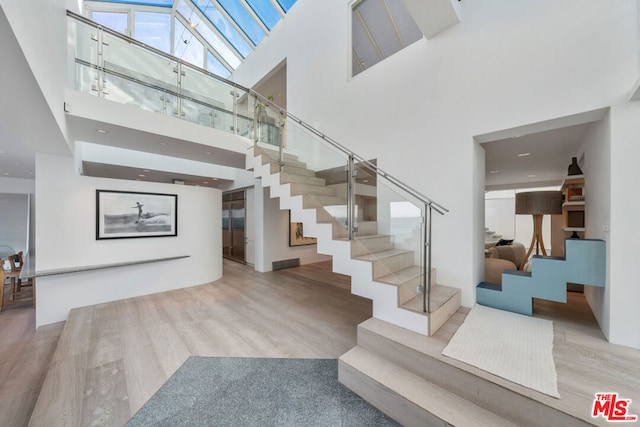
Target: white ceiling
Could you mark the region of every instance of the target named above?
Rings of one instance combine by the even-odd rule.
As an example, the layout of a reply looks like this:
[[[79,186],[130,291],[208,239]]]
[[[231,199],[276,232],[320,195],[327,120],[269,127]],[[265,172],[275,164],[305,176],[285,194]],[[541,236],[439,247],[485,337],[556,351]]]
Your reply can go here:
[[[591,124],[590,122],[516,137],[500,139],[482,144],[485,150],[485,189],[490,190],[513,188],[523,188],[539,186],[558,185],[567,174],[567,169],[572,157],[578,157],[580,153],[580,147]]]

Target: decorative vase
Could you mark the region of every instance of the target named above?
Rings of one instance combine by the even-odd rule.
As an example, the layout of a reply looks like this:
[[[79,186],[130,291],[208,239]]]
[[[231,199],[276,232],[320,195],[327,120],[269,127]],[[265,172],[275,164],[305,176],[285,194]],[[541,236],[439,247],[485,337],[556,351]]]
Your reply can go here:
[[[574,175],[582,175],[583,173],[579,166],[577,162],[577,158],[576,157],[572,157],[572,163],[569,165],[568,170],[568,174],[569,176]]]

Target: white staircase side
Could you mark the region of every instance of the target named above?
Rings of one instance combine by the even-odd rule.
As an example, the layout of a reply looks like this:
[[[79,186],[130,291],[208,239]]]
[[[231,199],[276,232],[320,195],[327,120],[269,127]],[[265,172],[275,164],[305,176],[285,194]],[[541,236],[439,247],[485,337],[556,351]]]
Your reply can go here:
[[[408,251],[389,248],[386,252],[389,258],[380,260],[362,253],[362,247],[355,250],[360,256],[352,259],[352,242],[345,238],[346,231],[320,207],[325,203],[346,203],[343,198],[325,195],[292,195],[292,188],[302,189],[308,185],[315,185],[314,176],[296,167],[291,168],[289,173],[278,171],[268,159],[263,159],[263,154],[253,155],[251,148],[246,155],[246,167],[253,170],[254,177],[261,179],[262,186],[269,189],[270,198],[279,198],[279,208],[291,210],[291,221],[302,222],[306,233],[317,238],[317,252],[333,256],[333,270],[337,273],[348,275],[352,278],[351,289],[352,293],[372,300],[373,312],[374,317],[423,335],[429,335],[429,316],[425,313],[409,310],[399,306],[399,284],[377,281],[374,279],[405,268],[413,264],[413,255],[404,253]],[[359,235],[363,236],[360,246],[366,245],[365,235],[369,234],[370,241],[374,248],[386,249],[388,245],[384,238],[377,237],[377,222],[364,222],[359,225]],[[311,180],[314,184],[297,184],[299,176],[308,182]]]

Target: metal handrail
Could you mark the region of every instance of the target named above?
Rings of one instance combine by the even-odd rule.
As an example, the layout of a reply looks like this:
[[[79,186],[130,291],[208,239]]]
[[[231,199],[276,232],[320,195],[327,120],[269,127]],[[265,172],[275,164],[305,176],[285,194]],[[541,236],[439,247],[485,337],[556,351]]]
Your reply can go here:
[[[381,177],[442,215],[450,211],[440,204],[429,198],[410,186],[383,170],[373,163],[360,156],[292,114],[283,108],[278,106],[264,96],[251,89],[217,75],[197,66],[183,61],[165,52],[134,39],[109,28],[98,24],[83,16],[67,10],[67,16],[93,27],[101,30],[130,44],[135,45],[165,58],[171,62],[178,63],[238,89],[248,93],[262,100],[266,105],[276,107],[275,110],[291,119],[311,132],[336,149],[376,172]]]
[[[380,168],[375,164],[367,160],[345,147],[339,143],[287,111],[260,94],[251,89],[244,89],[264,101],[266,105],[276,107],[272,108],[285,115],[329,144],[346,155],[352,157],[360,163],[371,169],[391,183],[417,199],[424,204],[429,206],[442,215],[449,211],[448,209],[406,184]]]

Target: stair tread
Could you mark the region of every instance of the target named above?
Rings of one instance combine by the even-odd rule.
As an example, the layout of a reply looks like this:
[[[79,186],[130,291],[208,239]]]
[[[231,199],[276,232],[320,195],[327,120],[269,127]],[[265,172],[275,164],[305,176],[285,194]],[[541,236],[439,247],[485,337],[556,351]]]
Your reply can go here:
[[[376,281],[397,285],[401,285],[412,280],[422,276],[423,271],[422,267],[418,266],[411,266],[409,267],[394,273],[380,277]]]
[[[460,289],[441,285],[432,285],[431,292],[431,302],[430,306],[431,312],[435,311],[460,292]],[[416,296],[401,306],[404,308],[412,311],[423,312],[423,295],[421,294]]]
[[[354,259],[369,261],[374,261],[379,260],[398,255],[407,253],[411,253],[413,251],[401,249],[389,249],[391,250],[382,251],[356,257]]]
[[[517,425],[439,386],[429,382],[418,376],[361,347],[357,346],[340,357],[340,361],[352,367],[392,391],[439,418],[452,425],[497,426],[515,426]]]

